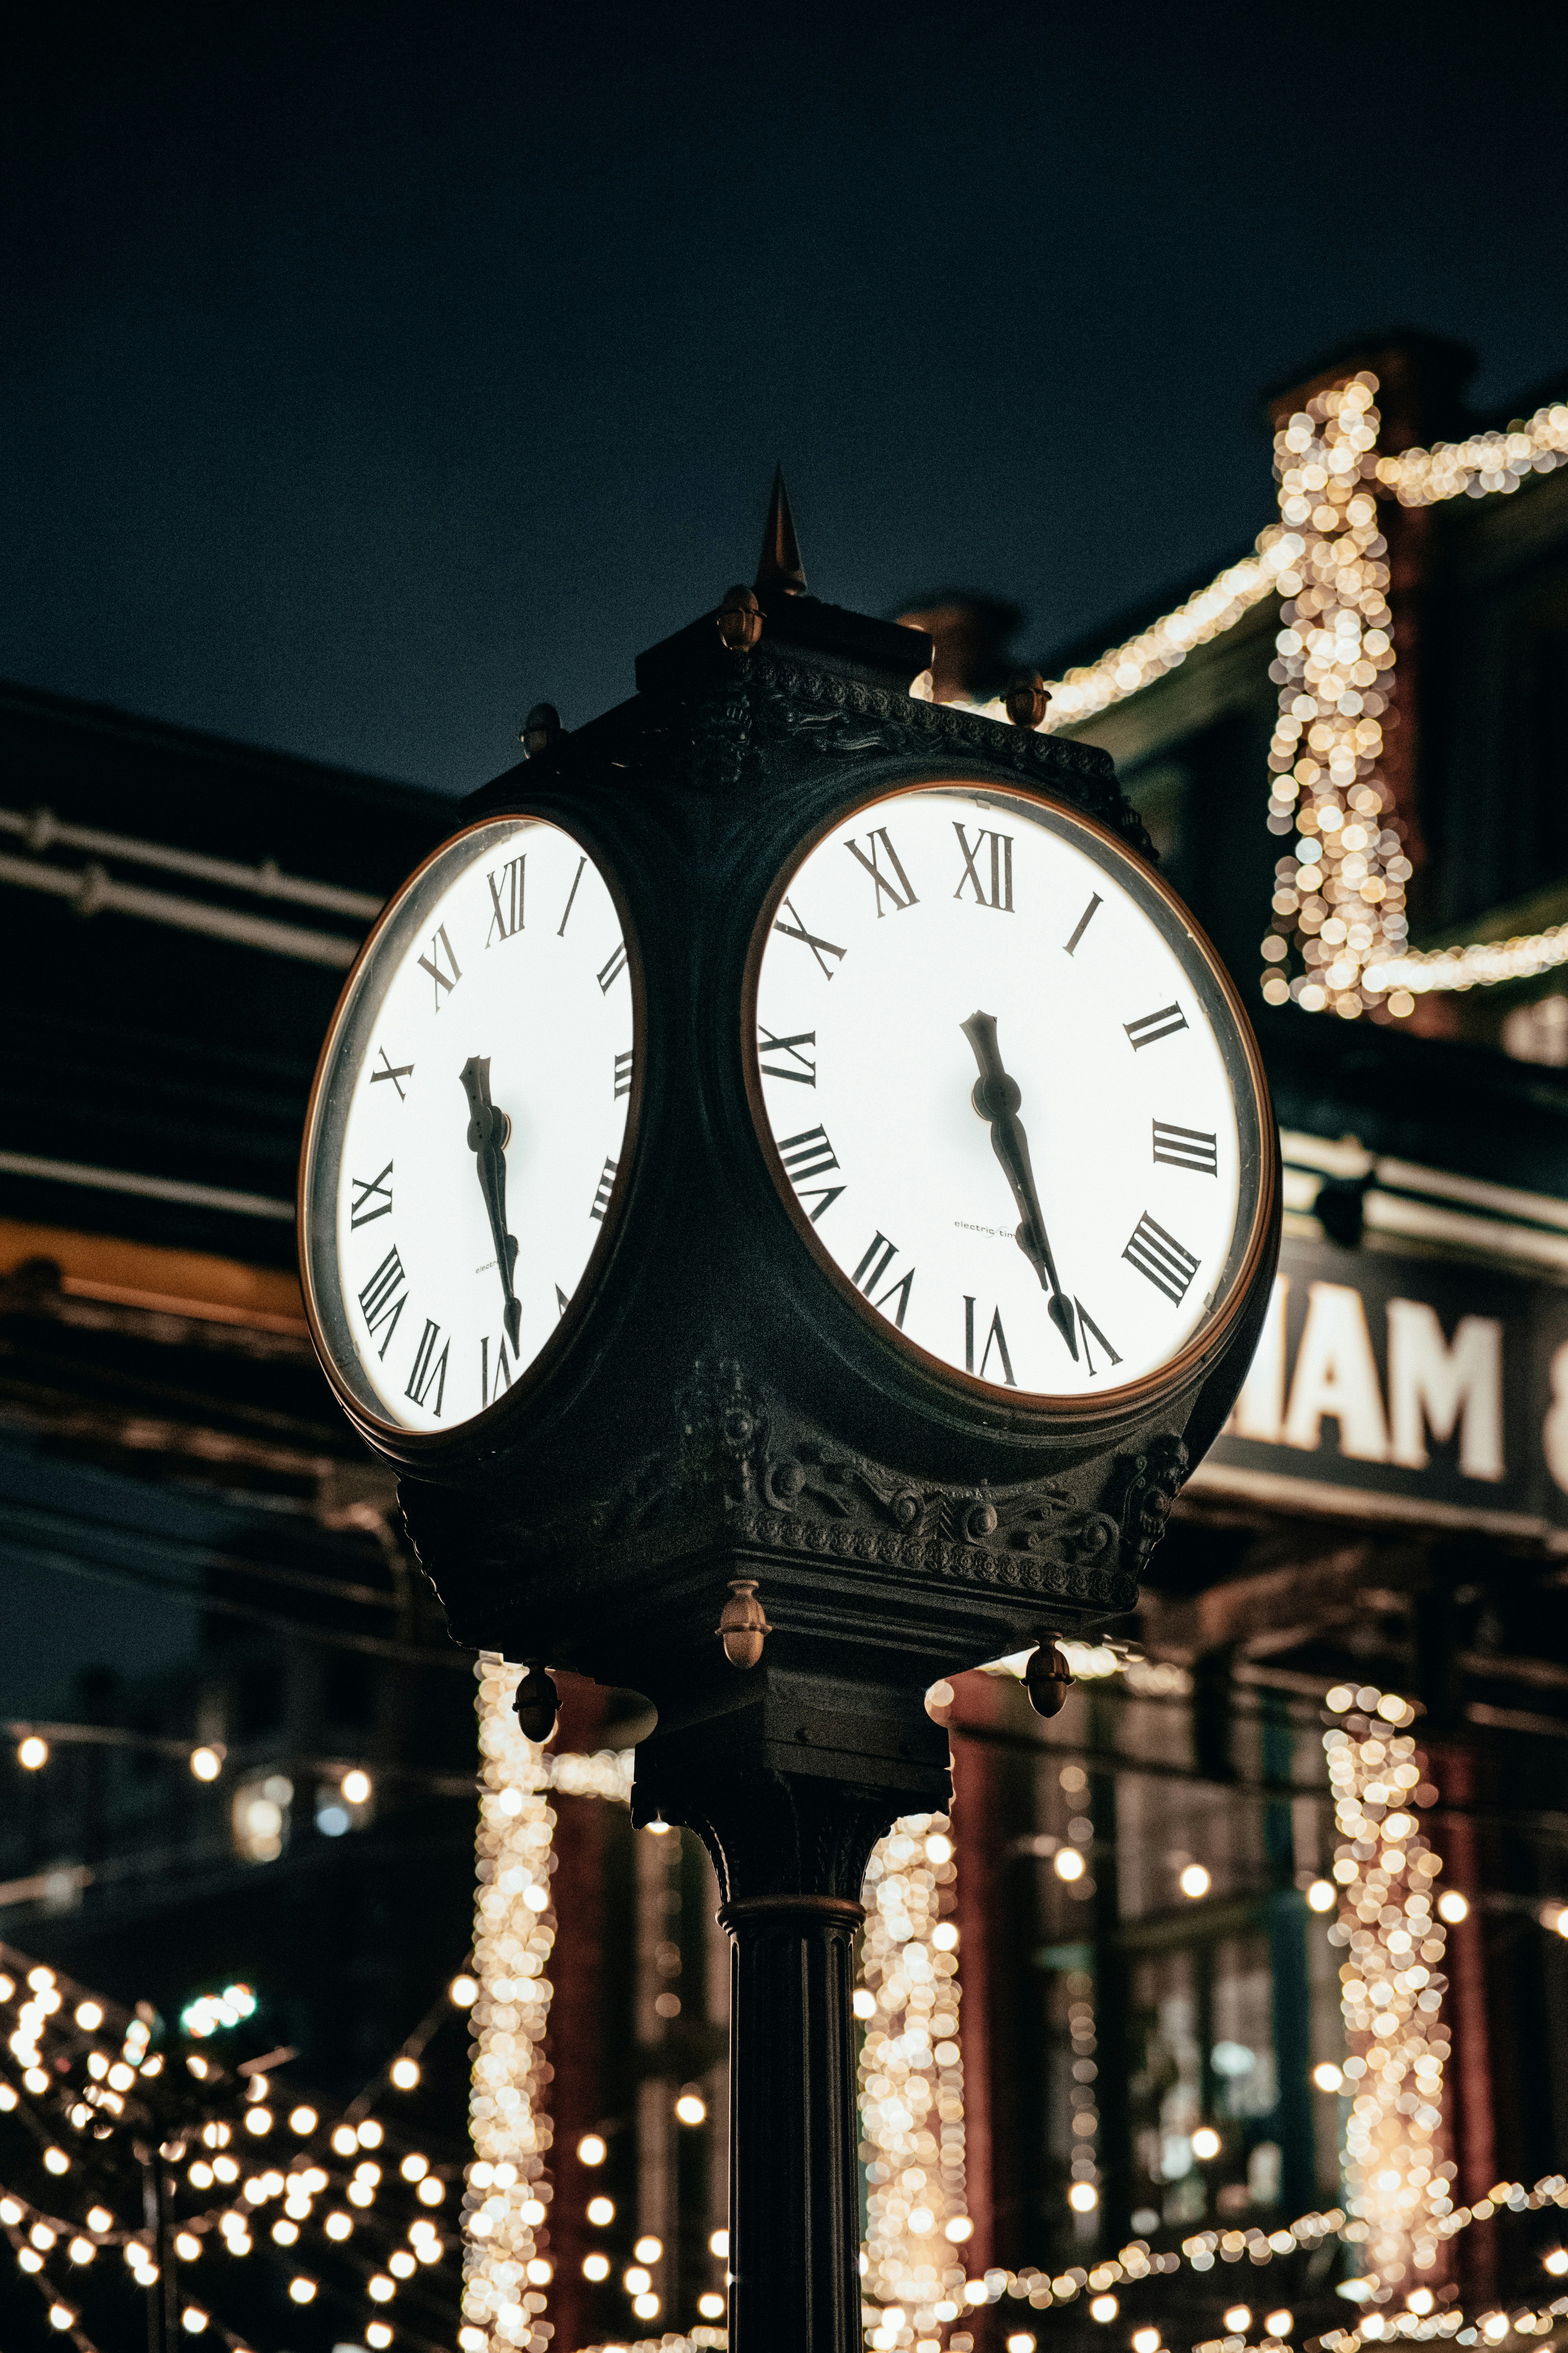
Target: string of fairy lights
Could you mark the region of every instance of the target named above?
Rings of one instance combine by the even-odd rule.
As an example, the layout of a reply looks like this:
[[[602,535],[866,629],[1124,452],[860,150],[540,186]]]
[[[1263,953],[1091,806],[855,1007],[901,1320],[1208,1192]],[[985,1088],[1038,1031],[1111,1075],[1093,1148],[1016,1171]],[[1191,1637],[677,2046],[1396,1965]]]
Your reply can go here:
[[[865,2330],[869,2353],[934,2353],[970,2342],[951,2328],[977,2308],[1015,2298],[1037,2312],[1084,2301],[1094,2322],[1115,2321],[1129,2288],[1247,2259],[1256,2268],[1336,2239],[1354,2249],[1361,2269],[1339,2292],[1362,2307],[1352,2327],[1322,2332],[1321,2353],[1349,2353],[1397,2337],[1496,2347],[1549,2330],[1568,2313],[1568,2298],[1468,2318],[1426,2285],[1445,2242],[1497,2214],[1568,2206],[1568,2178],[1501,2183],[1471,2209],[1453,2204],[1454,2164],[1440,2158],[1443,2070],[1450,2044],[1442,2022],[1447,1931],[1468,1914],[1458,1889],[1436,1893],[1443,1866],[1417,1816],[1439,1799],[1411,1729],[1417,1712],[1402,1695],[1370,1686],[1336,1686],[1326,1693],[1323,1742],[1339,1841],[1322,1903],[1338,1910],[1326,1936],[1347,1954],[1339,1986],[1347,2058],[1315,2071],[1321,2086],[1344,2094],[1343,2207],[1308,2214],[1278,2230],[1205,2228],[1158,2253],[1139,2239],[1095,2266],[1071,2265],[1059,2274],[995,2267],[959,2282],[936,2235],[942,2222],[929,2186],[934,2137],[912,2137],[932,2107],[933,2078],[950,2089],[942,2130],[962,2133],[962,2073],[955,1978],[937,1992],[944,2010],[929,2020],[917,1998],[922,1972],[900,1957],[911,1940],[930,1961],[940,1907],[924,1817],[896,1825],[868,1877],[865,1981],[855,2006],[868,2026],[861,2082],[870,2220],[865,2260]],[[1281,2307],[1263,2316],[1259,2337],[1249,2306],[1226,2312],[1226,2337],[1194,2348],[1194,2353],[1289,2353],[1295,2316]],[[1163,2329],[1150,2325],[1132,2334],[1133,2353],[1163,2353]],[[1023,2327],[1007,2335],[1008,2353],[1032,2353],[1037,2338]],[[961,2201],[946,2235],[960,2245],[972,2231]],[[938,1868],[957,1867],[944,1823],[937,1835]],[[1554,2277],[1568,2274],[1568,2252],[1544,2258]],[[1095,1672],[1117,1672],[1126,1665],[1110,1654]],[[945,2048],[932,2037],[952,2019]]]
[[[1255,2271],[1300,2253],[1312,2253],[1335,2237],[1354,2244],[1357,2221],[1342,2209],[1307,2214],[1268,2233],[1258,2228],[1202,2231],[1182,2241],[1180,2250],[1152,2253],[1145,2241],[1135,2240],[1093,2268],[1074,2265],[1057,2274],[1028,2267],[1016,2272],[995,2267],[966,2283],[965,2300],[969,2310],[1014,2299],[1038,2312],[1087,2301],[1088,2316],[1103,2327],[1135,2315],[1123,2309],[1121,2295],[1150,2281],[1173,2278],[1186,2270],[1204,2276],[1220,2264],[1246,2263]],[[1328,2353],[1358,2353],[1361,2347],[1400,2339],[1422,2344],[1442,2338],[1487,2347],[1544,2331],[1568,2313],[1568,2295],[1538,2306],[1532,2298],[1469,2318],[1455,2306],[1439,2308],[1429,2288],[1411,2289],[1403,2310],[1363,2309],[1350,2327],[1329,2329],[1304,2340]],[[1521,2214],[1568,2207],[1568,2178],[1553,2173],[1532,2185],[1501,2182],[1472,2208],[1460,2208],[1442,2219],[1439,2233],[1446,2241],[1503,2212]],[[1281,2307],[1258,2313],[1239,2301],[1224,2314],[1226,2335],[1195,2344],[1192,2353],[1289,2353],[1297,2332],[1293,2311]],[[1135,2353],[1163,2353],[1164,2330],[1138,2328],[1131,2337]],[[1022,2328],[1007,2337],[1010,2353],[1033,2353],[1035,2338]],[[1555,2250],[1542,2264],[1553,2277],[1568,2267]]]
[[[1331,1869],[1341,1891],[1340,1915],[1327,1934],[1350,1953],[1340,1972],[1342,2017],[1349,2053],[1342,2070],[1351,2104],[1345,2128],[1344,2169],[1349,2209],[1364,2232],[1365,2292],[1392,2294],[1415,2273],[1429,2272],[1436,2262],[1441,2223],[1454,2211],[1450,2189],[1456,2168],[1441,2158],[1443,2068],[1451,2046],[1441,2019],[1447,1918],[1463,1918],[1466,1905],[1458,1891],[1436,1892],[1443,1866],[1412,1808],[1436,1798],[1408,1729],[1415,1711],[1396,1694],[1335,1690],[1328,1696],[1331,1711],[1344,1717],[1322,1736],[1340,1841]]]
[[[967,2212],[959,1979],[954,1849],[946,1816],[920,1814],[901,1818],[878,1843],[868,1865],[860,1984],[853,2000],[864,2029],[858,2073],[868,2215],[863,2299],[869,2346],[896,2347],[907,2324],[916,2336],[957,2318],[963,2308],[965,2269],[960,2250],[973,2230]]]
[[[136,2290],[172,2295],[183,2332],[198,2341],[210,2334],[236,2353],[250,2353],[249,2343],[213,2309],[227,2301],[226,2267],[257,2254],[280,2267],[291,2303],[309,2306],[319,2295],[348,2305],[363,2344],[380,2353],[395,2337],[386,2310],[417,2275],[444,2263],[458,2242],[439,2214],[453,2187],[447,2174],[363,2098],[333,2118],[315,2101],[289,2096],[268,2073],[234,2074],[200,2052],[154,2051],[149,2023],[8,1946],[0,1948],[0,2010],[8,2019],[0,2115],[18,2115],[33,2146],[16,2162],[48,2178],[45,2195],[29,2189],[21,2175],[0,2185],[0,2222],[19,2269],[43,2298],[49,2325],[87,2353],[97,2353],[83,2307],[112,2313],[114,2291],[96,2281],[99,2257],[118,2252]],[[142,2206],[143,2161],[164,2175],[168,2212],[163,2228],[126,2215],[128,2199]],[[410,2091],[418,2083],[425,2029],[388,2063],[375,2089]],[[413,2348],[428,2345],[420,2325],[431,2312],[438,2327],[450,2297],[439,2289],[434,2306],[424,2296],[396,2335]],[[220,2248],[228,2263],[213,2277]]]
[[[1274,448],[1280,518],[1259,533],[1253,552],[1143,631],[1048,683],[1047,730],[1084,723],[1146,689],[1273,594],[1282,599],[1272,675],[1279,685],[1279,712],[1270,750],[1269,828],[1298,834],[1293,850],[1277,862],[1271,923],[1262,944],[1264,999],[1353,1018],[1375,1006],[1404,1018],[1420,996],[1534,976],[1568,962],[1568,924],[1521,936],[1426,952],[1409,948],[1404,892],[1413,871],[1380,760],[1395,662],[1385,538],[1378,528],[1379,496],[1410,508],[1517,491],[1525,480],[1568,462],[1568,403],[1546,404],[1527,419],[1456,442],[1380,453],[1376,377],[1366,371],[1316,396],[1280,427]]]
[[[1380,765],[1394,650],[1386,555],[1373,490],[1379,419],[1376,378],[1365,373],[1314,396],[1275,437],[1281,515],[1300,552],[1279,576],[1282,623],[1271,675],[1279,681],[1279,712],[1269,754],[1271,828],[1297,832],[1295,849],[1277,863],[1271,927],[1263,943],[1265,999],[1355,1018],[1375,996],[1364,976],[1405,945],[1405,885],[1412,871]],[[1300,967],[1291,978],[1283,970],[1293,953]],[[1412,999],[1389,1009],[1408,1012]]]
[[[1447,2241],[1497,2214],[1568,2206],[1568,2179],[1500,2184],[1470,2209],[1453,2204],[1454,2166],[1442,2158],[1446,1933],[1468,1909],[1458,1889],[1437,1890],[1443,1868],[1419,1818],[1439,1798],[1412,1730],[1416,1712],[1399,1694],[1343,1685],[1326,1694],[1323,1743],[1339,1841],[1332,1865],[1346,2059],[1316,2076],[1344,2097],[1343,2205],[1274,2230],[1207,2228],[1157,2253],[1140,2239],[1092,2267],[969,2274],[955,1845],[945,1816],[907,1816],[879,1842],[866,1876],[868,1919],[855,2010],[864,2028],[859,2083],[868,2215],[863,2263],[868,2353],[957,2353],[969,2314],[1007,2297],[1038,2311],[1085,2301],[1091,2319],[1109,2323],[1143,2284],[1244,2260],[1256,2267],[1336,2238],[1356,2250],[1353,2325],[1321,2335],[1321,2353],[1352,2353],[1396,2337],[1497,2347],[1554,2327],[1568,2299],[1469,2318],[1426,2285]],[[418,2321],[388,2309],[420,2273],[434,2285],[458,2242],[437,2216],[454,2181],[362,2099],[332,2120],[259,2072],[241,2079],[196,2049],[154,2051],[149,2023],[3,1947],[0,2004],[10,2007],[0,2114],[25,2107],[48,2190],[0,2183],[0,2226],[55,2327],[86,2353],[98,2353],[84,2315],[83,2282],[104,2252],[120,2250],[133,2286],[153,2293],[169,2265],[184,2331],[251,2353],[196,2286],[220,2251],[232,2263],[258,2253],[283,2266],[295,2304],[344,2295],[344,2266],[358,2276],[357,2336],[374,2353],[397,2342],[435,2353]],[[471,2159],[462,2197],[461,2353],[549,2353],[551,2137],[542,2048],[552,1999],[553,1790],[625,1801],[629,1777],[626,1755],[551,1756],[521,1734],[511,1704],[521,1669],[488,1655],[478,1662],[480,1788],[473,1961],[445,1998],[472,2018]],[[174,2182],[174,2210],[163,2233],[123,2211],[138,2173],[126,2150],[153,2136]],[[412,2089],[428,2022],[383,2070],[380,2091]],[[1238,2305],[1206,2353],[1255,2353],[1252,2313]],[[705,2353],[726,2341],[721,2327],[645,2340],[660,2353]],[[1256,2353],[1288,2353],[1292,2317],[1268,2314]],[[1086,1673],[1149,1673],[1109,1651],[1079,1661]],[[1161,2328],[1134,2334],[1134,2353],[1163,2353]]]
[[[554,1944],[555,1920],[550,1889],[555,1814],[548,1800],[549,1762],[519,1726],[512,1702],[522,1669],[483,1652],[477,1662],[480,1778],[473,1954],[474,1982],[470,2133],[475,2151],[465,2234],[460,2353],[548,2353],[552,2335],[543,2322],[553,2266],[537,2236],[553,2194],[546,2171],[552,2136],[541,2071],[552,1987],[545,1972]]]

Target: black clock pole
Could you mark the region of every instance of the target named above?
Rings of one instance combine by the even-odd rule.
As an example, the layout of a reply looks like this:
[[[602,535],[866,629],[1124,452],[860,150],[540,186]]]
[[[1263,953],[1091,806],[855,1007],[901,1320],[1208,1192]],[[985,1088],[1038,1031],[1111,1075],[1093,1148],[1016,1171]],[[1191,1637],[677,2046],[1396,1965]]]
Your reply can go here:
[[[731,1941],[731,2343],[742,2353],[860,2353],[856,2036],[852,2000],[864,1872],[874,1842],[904,1811],[945,1811],[951,1800],[946,1734],[926,1715],[921,1693],[849,1677],[805,1679],[760,1664],[745,1672],[743,1691],[709,1687],[721,1711],[656,1735],[638,1751],[633,1818],[681,1822],[700,1833],[715,1863],[724,1901],[719,1916]],[[795,1615],[787,1594],[775,1615]]]
[[[1124,1617],[1185,1472],[1224,1424],[1262,1325],[1277,1245],[1277,1165],[1263,1153],[1257,1235],[1208,1345],[1138,1385],[1064,1406],[950,1379],[825,1278],[775,1189],[756,1130],[753,982],[762,912],[805,845],[850,808],[901,786],[936,779],[1035,797],[1089,821],[1102,857],[1135,864],[1152,852],[1103,752],[1038,733],[1044,690],[1028,681],[1009,699],[1010,726],[910,694],[934,654],[929,637],[811,598],[779,484],[758,581],[638,659],[637,697],[570,735],[545,704],[530,716],[526,762],[469,801],[465,819],[528,813],[571,829],[618,893],[638,1009],[637,1082],[601,1259],[545,1351],[491,1409],[451,1432],[407,1437],[361,1417],[366,1438],[400,1469],[405,1521],[460,1641],[647,1694],[659,1720],[637,1754],[633,1819],[691,1826],[713,1857],[732,1948],[731,2353],[860,2353],[854,1968],[863,1873],[873,1842],[901,1814],[948,1810],[948,1740],[922,1704],[939,1676]]]

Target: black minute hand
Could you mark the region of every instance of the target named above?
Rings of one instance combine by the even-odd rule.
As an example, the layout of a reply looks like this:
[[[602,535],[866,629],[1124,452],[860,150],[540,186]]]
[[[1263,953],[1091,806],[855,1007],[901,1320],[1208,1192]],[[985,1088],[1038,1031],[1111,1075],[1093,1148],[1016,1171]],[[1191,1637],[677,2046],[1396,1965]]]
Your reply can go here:
[[[466,1141],[477,1158],[478,1176],[489,1215],[506,1303],[504,1320],[514,1355],[518,1355],[521,1331],[521,1305],[514,1293],[513,1273],[520,1246],[507,1229],[505,1148],[511,1132],[510,1116],[494,1106],[490,1098],[489,1058],[470,1057],[459,1075],[471,1110]]]
[[[1048,1296],[1047,1312],[1076,1362],[1078,1354],[1073,1308],[1060,1289],[1033,1176],[1026,1134],[1017,1116],[1022,1099],[1019,1086],[1005,1069],[997,1041],[995,1017],[977,1011],[961,1025],[973,1050],[981,1074],[970,1095],[974,1111],[990,1124],[993,1148],[1006,1176],[1022,1219],[1016,1231],[1016,1243],[1034,1266]]]

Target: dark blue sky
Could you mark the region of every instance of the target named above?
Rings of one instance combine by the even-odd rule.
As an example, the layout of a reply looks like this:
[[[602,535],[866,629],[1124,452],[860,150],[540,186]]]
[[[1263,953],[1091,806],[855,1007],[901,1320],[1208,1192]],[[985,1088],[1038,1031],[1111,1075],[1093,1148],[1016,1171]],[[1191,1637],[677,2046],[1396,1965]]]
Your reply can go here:
[[[1544,381],[1568,391],[1568,35],[1554,11],[1521,25],[1517,48],[1469,13],[1017,8],[473,5],[160,8],[61,8],[12,62],[0,108],[0,675],[457,790],[510,763],[522,709],[549,695],[571,725],[630,691],[632,656],[751,572],[772,463],[785,462],[814,590],[873,611],[955,581],[1016,599],[1037,648],[1079,633],[1249,539],[1270,505],[1257,393],[1360,331],[1405,321],[1475,343],[1483,406]]]

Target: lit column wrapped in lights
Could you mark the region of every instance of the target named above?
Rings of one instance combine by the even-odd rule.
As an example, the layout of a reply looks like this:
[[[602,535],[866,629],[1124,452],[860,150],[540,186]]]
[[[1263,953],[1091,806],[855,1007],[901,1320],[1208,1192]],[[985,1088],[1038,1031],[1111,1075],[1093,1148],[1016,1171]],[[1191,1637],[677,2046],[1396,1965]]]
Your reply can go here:
[[[1280,684],[1279,714],[1270,752],[1272,829],[1297,832],[1295,850],[1277,863],[1272,927],[1262,946],[1264,998],[1355,1018],[1379,995],[1382,968],[1405,944],[1405,885],[1412,871],[1400,836],[1388,821],[1391,798],[1378,773],[1394,653],[1386,543],[1377,525],[1377,379],[1366,372],[1318,395],[1289,419],[1275,438],[1280,514],[1300,549],[1294,564],[1278,575],[1282,620],[1271,676]],[[1407,1014],[1412,999],[1397,993],[1389,1009]],[[1301,968],[1288,976],[1292,948]]]
[[[1449,2045],[1440,2017],[1446,1937],[1442,1914],[1462,1916],[1462,1898],[1435,1895],[1442,1865],[1411,1810],[1424,1774],[1409,1728],[1415,1711],[1396,1694],[1340,1687],[1326,1695],[1329,1711],[1343,1719],[1323,1734],[1339,1836],[1332,1873],[1341,1891],[1340,1917],[1328,1935],[1351,1954],[1341,1970],[1342,2015],[1350,2055],[1343,2070],[1352,2105],[1346,2129],[1345,2168],[1352,2235],[1363,2236],[1367,2293],[1380,2300],[1434,2267],[1451,2209],[1452,2164],[1442,2161],[1442,2079]]]
[[[868,2186],[865,2295],[868,2344],[879,2349],[934,2344],[965,2308],[963,2248],[972,2231],[966,2209],[962,2064],[957,2040],[960,2005],[953,1850],[945,1816],[913,1815],[900,1819],[876,1847],[868,1869],[862,1984],[855,2008],[867,2025],[860,2067],[862,2147]]]
[[[470,2110],[473,2163],[465,2232],[462,2353],[547,2353],[552,2332],[544,2318],[552,2264],[539,2244],[551,2191],[543,2175],[552,2134],[542,2100],[542,2055],[552,1989],[545,1972],[555,1936],[549,1884],[553,1811],[547,1800],[550,1762],[520,1728],[511,1703],[522,1670],[486,1652],[478,1662],[481,1795],[477,1845],[478,1886],[474,1934],[474,2055]]]

